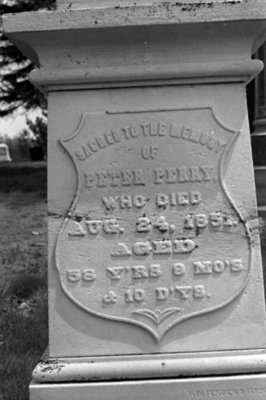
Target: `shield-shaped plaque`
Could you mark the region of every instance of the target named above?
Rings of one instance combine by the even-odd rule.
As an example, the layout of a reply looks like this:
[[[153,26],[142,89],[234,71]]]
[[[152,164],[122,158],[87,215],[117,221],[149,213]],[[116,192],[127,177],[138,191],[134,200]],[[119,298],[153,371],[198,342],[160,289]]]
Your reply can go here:
[[[226,306],[239,296],[246,285],[251,264],[251,251],[249,230],[227,188],[225,176],[227,167],[239,133],[226,127],[217,120],[211,108],[120,113],[84,114],[77,130],[70,138],[61,141],[70,156],[76,169],[78,181],[76,196],[61,229],[56,246],[56,264],[62,289],[77,306],[98,317],[136,325],[146,330],[158,341],[171,328],[187,319],[214,311]]]

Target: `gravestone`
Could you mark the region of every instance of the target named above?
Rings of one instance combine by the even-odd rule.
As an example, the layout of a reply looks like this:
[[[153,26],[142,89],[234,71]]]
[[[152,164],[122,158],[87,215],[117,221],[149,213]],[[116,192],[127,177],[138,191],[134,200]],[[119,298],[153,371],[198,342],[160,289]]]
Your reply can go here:
[[[0,162],[10,162],[12,161],[10,156],[9,149],[8,145],[7,145],[3,143],[1,143],[0,146]]]
[[[245,91],[245,86],[262,68],[262,62],[251,59],[251,55],[265,39],[266,4],[260,1],[207,1],[173,2],[85,1],[74,3],[60,0],[57,11],[22,14],[5,18],[4,26],[7,34],[40,68],[31,74],[32,81],[48,93],[49,121],[48,156],[49,266],[49,345],[47,357],[36,366],[30,388],[32,399],[135,399],[189,399],[214,398],[260,399],[266,394],[266,338],[261,256]]]

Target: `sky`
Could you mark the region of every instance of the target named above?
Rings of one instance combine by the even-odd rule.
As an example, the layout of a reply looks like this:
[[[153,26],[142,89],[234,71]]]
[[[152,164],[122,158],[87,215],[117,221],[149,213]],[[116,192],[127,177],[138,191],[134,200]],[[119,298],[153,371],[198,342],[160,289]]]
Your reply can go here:
[[[8,137],[12,138],[20,133],[23,129],[27,128],[26,123],[26,119],[27,115],[30,119],[34,120],[37,115],[40,113],[36,112],[31,112],[25,113],[25,111],[21,110],[16,112],[15,112],[13,116],[4,118],[0,118],[0,138],[4,136],[8,136]]]
[[[0,136],[5,136],[14,137],[26,127],[25,124],[25,116],[17,114],[16,116],[9,118],[0,118]]]

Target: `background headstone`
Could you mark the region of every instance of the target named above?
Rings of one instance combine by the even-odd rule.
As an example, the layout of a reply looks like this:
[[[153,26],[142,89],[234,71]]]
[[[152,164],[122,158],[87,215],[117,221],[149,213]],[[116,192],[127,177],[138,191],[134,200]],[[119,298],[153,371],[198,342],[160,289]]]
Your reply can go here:
[[[12,161],[9,153],[9,149],[7,145],[3,143],[1,144],[0,145],[0,162],[8,162]]]

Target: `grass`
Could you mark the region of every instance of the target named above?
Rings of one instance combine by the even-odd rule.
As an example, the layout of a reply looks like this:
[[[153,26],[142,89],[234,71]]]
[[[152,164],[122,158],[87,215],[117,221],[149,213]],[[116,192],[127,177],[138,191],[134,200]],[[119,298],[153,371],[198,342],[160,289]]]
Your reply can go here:
[[[39,165],[9,164],[0,167],[0,224],[1,228],[0,257],[0,390],[0,400],[28,400],[28,387],[32,372],[47,344],[48,339],[47,334],[47,247],[46,236],[47,232],[46,213],[46,169],[44,164]]]
[[[1,165],[0,170],[0,192],[10,193],[18,191],[23,192],[35,192],[46,193],[46,175],[47,177],[46,168],[46,163],[44,162],[33,163],[27,162],[19,162],[15,163],[6,163]]]

